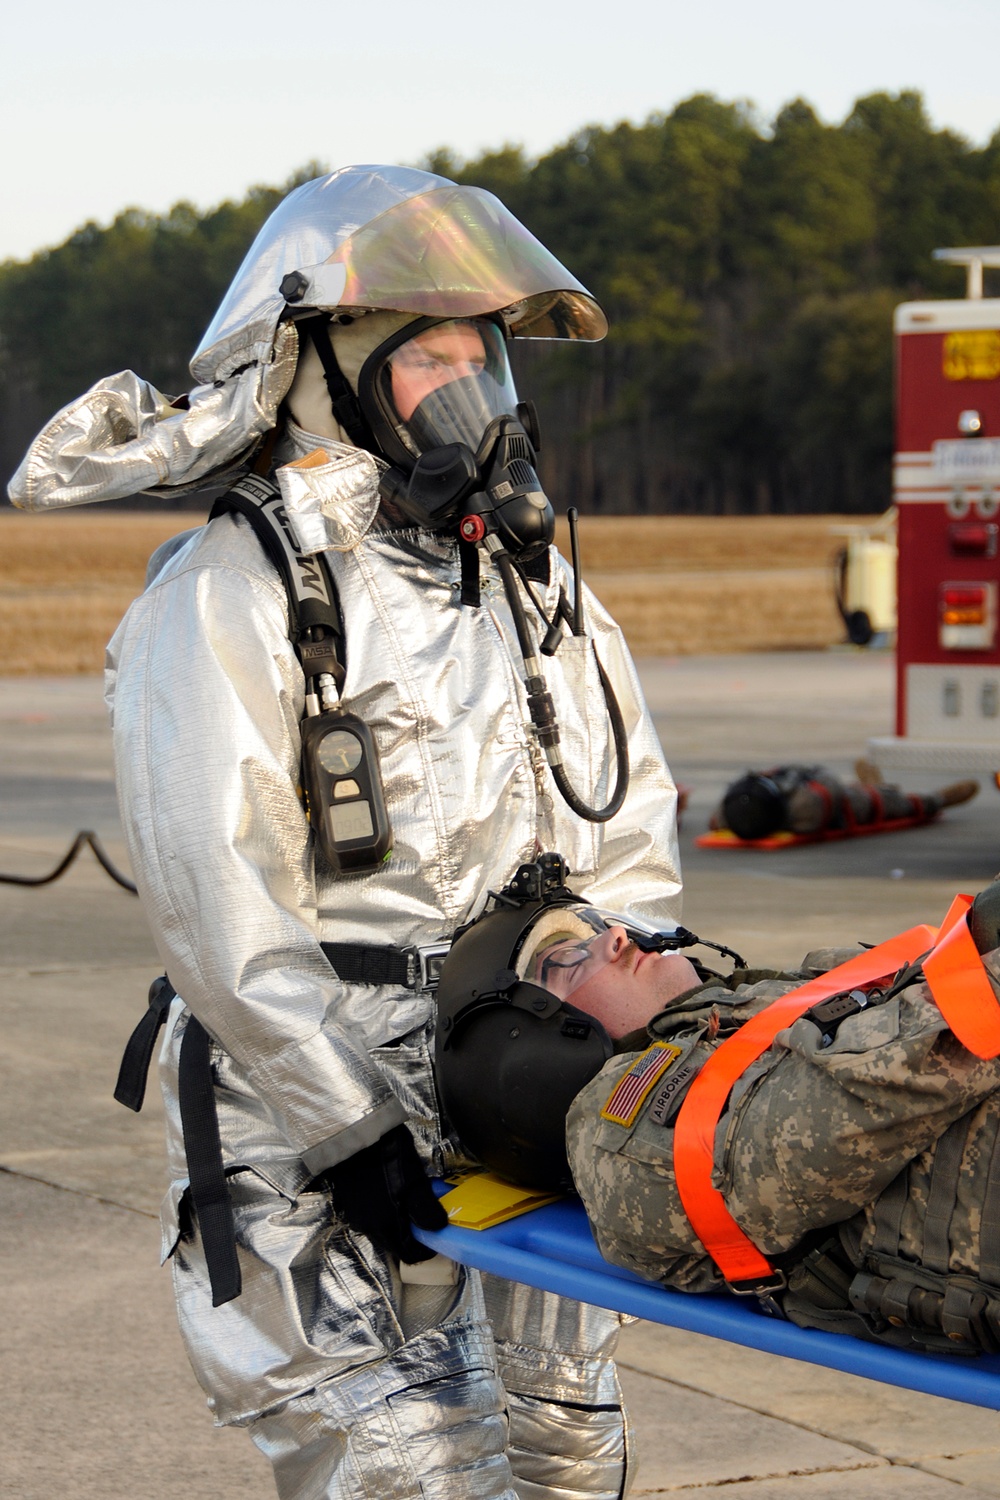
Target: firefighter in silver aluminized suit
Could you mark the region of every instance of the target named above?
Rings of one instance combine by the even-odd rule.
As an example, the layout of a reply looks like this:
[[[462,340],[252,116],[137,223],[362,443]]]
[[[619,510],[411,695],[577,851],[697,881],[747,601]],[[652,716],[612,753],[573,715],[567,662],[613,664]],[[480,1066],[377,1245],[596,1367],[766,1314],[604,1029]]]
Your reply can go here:
[[[613,1361],[619,1317],[420,1256],[399,1205],[425,1216],[435,1208],[424,1180],[455,1165],[456,1149],[436,1105],[428,1047],[435,1007],[423,956],[483,909],[489,892],[542,849],[560,849],[588,899],[664,926],[679,915],[674,790],[620,632],[589,595],[586,634],[567,634],[543,668],[563,764],[530,719],[514,588],[553,620],[573,589],[568,567],[550,546],[504,585],[476,521],[460,546],[453,505],[435,513],[434,476],[418,495],[421,455],[462,449],[488,468],[490,433],[506,433],[534,461],[531,413],[517,403],[505,350],[510,336],[601,338],[606,320],[588,292],[490,195],[414,169],[356,166],[303,185],[265,223],[191,364],[197,387],[175,403],[129,372],[108,378],[56,416],[30,449],[10,488],[14,503],[37,510],[140,492],[168,495],[269,466],[302,551],[329,556],[346,632],[342,700],[375,734],[394,843],[378,869],[338,873],[316,845],[299,791],[304,674],[290,641],[286,591],[245,519],[225,513],[153,558],[151,580],[110,643],[108,675],[121,807],[136,883],[175,991],[161,1056],[171,1184],[163,1210],[163,1253],[172,1263],[182,1333],[217,1422],[244,1425],[271,1462],[282,1498],[621,1497],[627,1488],[628,1429]],[[192,1213],[178,1094],[178,1056],[193,1016],[208,1034],[222,1152],[235,1226],[243,1294],[214,1307],[198,1218]],[[623,758],[631,770],[622,810],[603,822],[579,815],[556,785],[564,771],[583,803],[601,806]],[[385,983],[361,982],[357,967],[387,950],[407,954],[406,972]],[[612,748],[607,689],[617,696],[628,757]],[[519,498],[543,517],[547,504],[529,464]],[[356,956],[345,980],[320,943]],[[502,483],[493,485],[493,531],[503,531]]]

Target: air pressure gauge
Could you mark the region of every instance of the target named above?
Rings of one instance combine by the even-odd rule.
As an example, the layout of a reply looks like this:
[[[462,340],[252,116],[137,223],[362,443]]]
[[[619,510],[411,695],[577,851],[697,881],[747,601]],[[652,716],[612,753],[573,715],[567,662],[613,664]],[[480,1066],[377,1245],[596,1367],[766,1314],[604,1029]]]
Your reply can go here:
[[[377,748],[370,728],[356,715],[336,708],[304,719],[302,726],[302,772],[310,819],[319,846],[329,863],[337,870],[358,871],[376,868],[390,852],[392,836],[382,786]]]

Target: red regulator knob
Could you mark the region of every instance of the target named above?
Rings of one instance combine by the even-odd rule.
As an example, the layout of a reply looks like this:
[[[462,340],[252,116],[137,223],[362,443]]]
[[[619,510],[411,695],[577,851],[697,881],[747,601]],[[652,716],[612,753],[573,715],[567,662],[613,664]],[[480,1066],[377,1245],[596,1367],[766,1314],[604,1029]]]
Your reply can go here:
[[[459,527],[460,536],[465,541],[471,543],[479,543],[486,534],[486,525],[481,515],[473,514],[463,518]]]

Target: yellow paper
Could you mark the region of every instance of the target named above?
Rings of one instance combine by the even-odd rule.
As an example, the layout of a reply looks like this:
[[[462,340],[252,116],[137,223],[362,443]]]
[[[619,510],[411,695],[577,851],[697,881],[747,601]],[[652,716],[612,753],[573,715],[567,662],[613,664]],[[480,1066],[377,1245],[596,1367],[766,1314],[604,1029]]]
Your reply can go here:
[[[450,1223],[460,1227],[482,1230],[507,1221],[538,1207],[558,1200],[563,1194],[528,1189],[510,1184],[488,1172],[474,1172],[466,1176],[440,1200],[448,1213]]]

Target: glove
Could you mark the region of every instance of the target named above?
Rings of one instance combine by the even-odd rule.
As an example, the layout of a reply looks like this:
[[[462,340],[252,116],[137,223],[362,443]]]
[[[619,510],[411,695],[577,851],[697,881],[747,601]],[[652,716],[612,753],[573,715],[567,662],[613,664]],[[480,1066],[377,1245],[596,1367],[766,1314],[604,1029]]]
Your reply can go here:
[[[421,1244],[412,1234],[411,1221],[424,1230],[437,1231],[447,1226],[448,1216],[434,1194],[408,1128],[399,1124],[374,1143],[328,1170],[326,1175],[331,1186],[335,1209],[353,1230],[368,1237],[377,1249],[402,1261],[414,1263],[431,1258],[435,1252]]]

